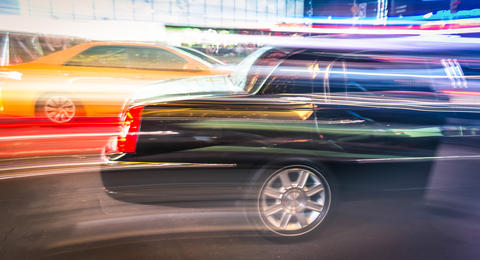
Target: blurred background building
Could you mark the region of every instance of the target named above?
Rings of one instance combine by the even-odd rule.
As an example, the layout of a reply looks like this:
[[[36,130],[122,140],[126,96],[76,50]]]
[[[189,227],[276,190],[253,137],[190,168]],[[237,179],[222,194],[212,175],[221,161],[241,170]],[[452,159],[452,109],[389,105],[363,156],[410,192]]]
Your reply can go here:
[[[386,26],[390,29],[406,29],[414,35],[422,32],[425,23],[438,21],[442,23],[436,30],[445,31],[456,26],[445,26],[444,21],[455,21],[459,19],[480,18],[480,2],[476,0],[5,0],[0,2],[0,66],[26,62],[81,42],[93,40],[112,41],[140,41],[193,47],[210,55],[220,57],[223,61],[235,63],[271,39],[258,40],[260,37],[237,37],[246,35],[269,36],[306,36],[317,34],[347,33],[351,34],[372,33],[384,33],[385,30],[376,30],[372,27],[352,28],[361,25]],[[405,27],[393,28],[394,22]],[[413,24],[418,28],[408,27]],[[419,29],[416,33],[413,29]]]
[[[424,18],[434,18],[426,14],[433,14],[440,12],[438,15],[444,15],[459,13],[464,16],[480,16],[480,8],[475,11],[471,11],[480,7],[480,3],[476,0],[308,0],[305,4],[306,15],[317,17],[350,17],[367,18],[398,17],[424,15],[428,16]],[[451,17],[439,17],[436,19],[447,18],[451,18],[455,15]]]
[[[216,56],[220,55],[218,51],[233,53],[232,41],[227,39],[226,34],[265,34],[260,28],[268,28],[289,18],[304,18],[304,0],[6,0],[0,2],[0,33],[2,54],[1,65],[17,64],[29,61],[86,40],[121,41],[144,41],[189,46],[204,50],[210,50],[209,54]],[[256,49],[256,44],[243,46],[242,50],[249,50],[245,55]],[[185,34],[190,35],[185,42]],[[216,45],[208,47],[204,43]],[[166,37],[166,31],[171,33]],[[228,51],[223,50],[228,45]]]
[[[7,0],[0,3],[0,13],[4,14],[34,17],[46,17],[58,19],[87,20],[112,20],[127,21],[160,22],[169,25],[202,26],[219,27],[226,26],[233,27],[246,26],[267,21],[273,21],[287,17],[303,17],[304,11],[304,0],[298,0],[171,0],[64,0]]]

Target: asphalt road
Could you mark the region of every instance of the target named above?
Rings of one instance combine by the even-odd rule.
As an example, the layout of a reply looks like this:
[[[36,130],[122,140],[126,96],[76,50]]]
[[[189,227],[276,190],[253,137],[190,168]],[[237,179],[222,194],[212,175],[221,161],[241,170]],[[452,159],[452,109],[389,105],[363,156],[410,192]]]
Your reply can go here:
[[[336,206],[335,214],[321,231],[309,238],[295,241],[280,241],[260,236],[247,222],[238,202],[199,201],[192,203],[137,204],[116,200],[107,195],[104,190],[95,159],[75,157],[75,164],[63,167],[54,167],[43,159],[28,160],[32,165],[43,164],[48,166],[37,168],[13,169],[0,172],[0,259],[480,259],[480,218],[475,212],[433,209],[426,206],[425,196],[417,191],[405,191],[381,196],[377,195],[367,196],[340,201]],[[56,161],[72,162],[72,157],[64,157]],[[92,163],[78,166],[82,161]]]

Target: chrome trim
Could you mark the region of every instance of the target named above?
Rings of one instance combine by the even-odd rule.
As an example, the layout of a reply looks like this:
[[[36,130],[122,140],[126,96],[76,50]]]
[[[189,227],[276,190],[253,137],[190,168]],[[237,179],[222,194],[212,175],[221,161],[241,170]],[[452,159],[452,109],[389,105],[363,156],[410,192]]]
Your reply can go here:
[[[358,159],[354,160],[355,162],[364,163],[386,162],[394,162],[415,161],[420,161],[441,160],[456,160],[460,159],[467,160],[476,159],[480,159],[480,155],[454,155],[450,156],[440,156],[418,157],[405,157],[389,158],[385,158],[363,159]]]
[[[117,161],[107,161],[105,164],[112,167],[109,169],[114,169],[137,168],[195,168],[206,167],[213,168],[211,167],[220,168],[225,167],[232,168],[238,165],[234,163],[186,163],[164,162],[139,162]],[[110,168],[106,168],[107,170]]]

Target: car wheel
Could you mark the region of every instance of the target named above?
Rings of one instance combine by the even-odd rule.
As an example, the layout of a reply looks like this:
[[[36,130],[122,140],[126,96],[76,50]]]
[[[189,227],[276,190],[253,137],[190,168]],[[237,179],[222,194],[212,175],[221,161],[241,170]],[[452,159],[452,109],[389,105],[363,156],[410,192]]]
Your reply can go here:
[[[330,183],[327,181],[326,174],[319,170],[309,166],[303,165],[290,165],[268,173],[263,173],[261,178],[257,180],[256,197],[253,207],[249,208],[255,212],[247,214],[251,220],[262,231],[280,237],[296,237],[303,236],[315,230],[324,223],[331,210],[332,200],[332,189]]]
[[[63,95],[52,95],[47,97],[40,99],[36,106],[37,115],[45,118],[51,122],[55,123],[60,124],[66,123],[72,121],[78,113],[78,107],[75,103],[70,97]]]

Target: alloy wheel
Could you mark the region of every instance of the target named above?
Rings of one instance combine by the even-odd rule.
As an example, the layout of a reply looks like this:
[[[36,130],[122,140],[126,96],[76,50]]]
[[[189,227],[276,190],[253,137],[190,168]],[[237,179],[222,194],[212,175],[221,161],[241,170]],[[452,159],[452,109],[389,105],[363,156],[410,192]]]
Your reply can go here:
[[[330,188],[325,178],[320,174],[316,170],[304,167],[293,167],[279,170],[270,176],[263,186],[259,194],[258,201],[258,209],[263,223],[272,231],[283,236],[296,236],[304,234],[316,228],[324,219],[328,212],[330,206],[331,196]]]
[[[76,111],[76,107],[74,103],[70,98],[63,96],[52,96],[47,99],[44,106],[45,116],[51,121],[57,123],[65,123],[70,121],[74,118]]]

